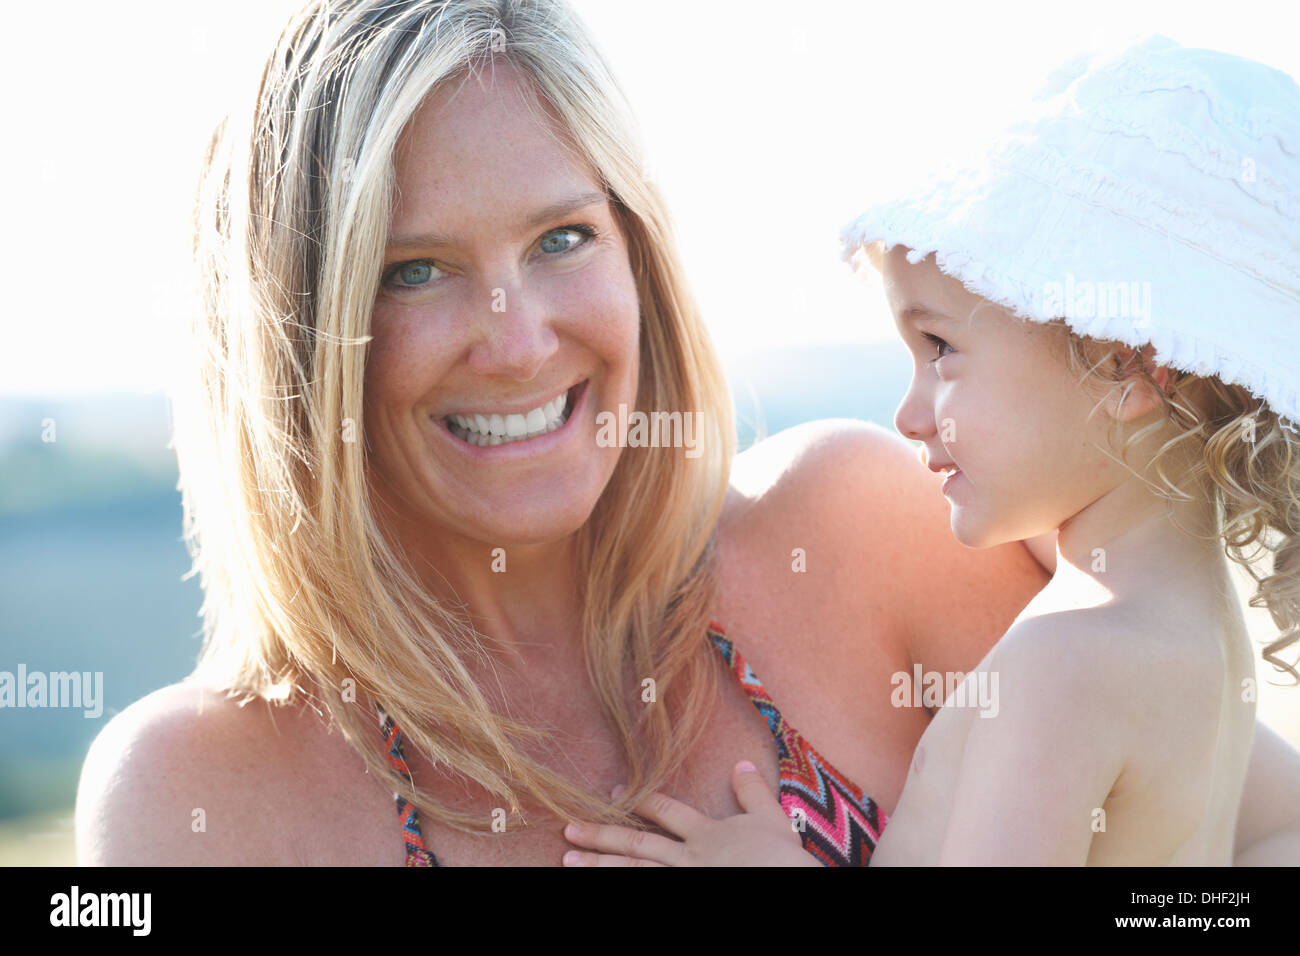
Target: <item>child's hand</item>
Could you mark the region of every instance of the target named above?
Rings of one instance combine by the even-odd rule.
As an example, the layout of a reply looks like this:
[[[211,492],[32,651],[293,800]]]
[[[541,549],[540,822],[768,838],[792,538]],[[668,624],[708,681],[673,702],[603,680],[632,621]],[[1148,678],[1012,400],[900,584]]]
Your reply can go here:
[[[564,832],[569,842],[601,853],[566,852],[563,861],[565,866],[818,866],[822,864],[802,849],[802,842],[776,798],[750,763],[744,760],[733,769],[732,786],[744,813],[717,821],[661,793],[653,793],[634,809],[637,813],[683,840],[679,842],[659,835],[620,826],[583,823],[568,824]]]

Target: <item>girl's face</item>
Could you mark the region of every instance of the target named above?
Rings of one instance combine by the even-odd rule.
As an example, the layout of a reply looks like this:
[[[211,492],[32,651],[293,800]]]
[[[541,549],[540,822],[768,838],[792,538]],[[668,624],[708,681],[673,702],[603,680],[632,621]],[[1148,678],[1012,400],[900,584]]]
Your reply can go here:
[[[546,542],[570,533],[585,522],[616,466],[621,449],[596,444],[596,411],[635,403],[638,382],[639,302],[625,241],[598,177],[529,110],[521,95],[517,71],[500,63],[482,76],[449,83],[425,101],[404,132],[394,157],[397,186],[379,296],[374,307],[365,386],[366,430],[373,470],[385,498],[407,522],[405,528],[496,544]]]
[[[906,437],[924,442],[928,466],[937,471],[948,464],[961,470],[943,489],[951,507],[951,531],[968,547],[989,547],[1052,531],[1118,485],[1127,473],[1104,453],[1109,418],[1105,406],[1086,422],[1098,397],[1086,394],[1069,368],[1064,342],[1057,331],[1038,323],[1024,322],[967,290],[959,281],[940,272],[932,256],[912,265],[906,261],[906,247],[896,246],[884,257],[882,278],[895,323],[914,358],[912,382],[895,415],[895,428]]]

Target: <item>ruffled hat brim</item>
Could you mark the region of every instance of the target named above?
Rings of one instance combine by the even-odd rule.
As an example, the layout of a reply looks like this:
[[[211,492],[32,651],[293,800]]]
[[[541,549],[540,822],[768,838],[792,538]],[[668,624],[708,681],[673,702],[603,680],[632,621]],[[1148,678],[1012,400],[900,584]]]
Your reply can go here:
[[[913,263],[933,253],[939,268],[975,293],[1033,322],[1063,318],[1077,334],[1154,348],[1156,363],[1241,385],[1287,419],[1300,422],[1300,105],[1300,91],[1287,75],[1226,54],[1184,49],[1156,37],[1118,57],[1086,63],[1066,86],[1003,134],[977,163],[946,171],[913,193],[872,205],[844,229],[845,257],[863,250],[879,269],[881,253],[902,244]],[[1248,90],[1251,106],[1239,107],[1223,88]]]

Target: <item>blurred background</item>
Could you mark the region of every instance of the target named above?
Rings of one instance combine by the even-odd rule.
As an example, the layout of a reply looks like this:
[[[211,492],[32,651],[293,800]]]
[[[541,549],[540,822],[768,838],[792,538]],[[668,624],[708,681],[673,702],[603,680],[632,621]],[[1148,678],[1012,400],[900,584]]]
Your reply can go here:
[[[80,710],[0,708],[0,864],[73,863],[71,818],[79,769],[90,741],[113,715],[138,698],[189,673],[199,649],[198,591],[183,544],[166,394],[192,289],[187,222],[202,149],[215,123],[259,69],[296,0],[253,0],[96,3],[64,0],[55,21],[32,4],[5,10],[12,43],[0,66],[5,111],[16,134],[0,156],[6,225],[0,262],[6,293],[0,361],[0,670],[104,672],[104,713],[89,719]],[[872,195],[985,134],[1054,67],[1079,51],[1159,31],[1183,43],[1227,49],[1300,75],[1300,55],[1285,3],[1095,3],[1047,11],[1038,3],[906,4],[708,0],[576,0],[642,122],[653,171],[674,210],[684,257],[734,385],[742,443],[816,417],[858,417],[889,427],[911,371],[876,288],[853,276],[839,260],[837,232]],[[1271,686],[1262,671],[1260,716],[1300,746],[1300,689]],[[1256,638],[1271,636],[1266,611],[1246,610]]]

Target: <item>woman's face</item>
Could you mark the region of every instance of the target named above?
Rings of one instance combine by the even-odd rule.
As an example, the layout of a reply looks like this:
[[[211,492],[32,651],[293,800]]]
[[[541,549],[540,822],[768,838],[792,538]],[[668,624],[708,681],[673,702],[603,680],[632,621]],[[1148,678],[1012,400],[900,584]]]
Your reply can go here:
[[[906,262],[906,247],[896,246],[883,259],[885,291],[897,326],[915,361],[911,384],[895,414],[895,426],[903,436],[924,442],[930,468],[953,464],[961,471],[944,487],[954,536],[968,547],[988,547],[1052,531],[1118,485],[1127,473],[1104,453],[1109,418],[1103,407],[1089,423],[1085,421],[1097,400],[1078,385],[1057,332],[1039,323],[1026,323],[967,290],[959,281],[940,272],[932,256],[914,264]]]
[[[597,445],[595,412],[635,404],[638,380],[639,301],[624,238],[597,176],[530,111],[521,96],[518,72],[500,62],[480,76],[449,83],[427,99],[403,133],[394,157],[398,191],[373,324],[365,387],[365,425],[373,476],[400,517],[443,538],[447,533],[493,545],[546,542],[573,532],[585,522],[617,464],[620,448]]]

